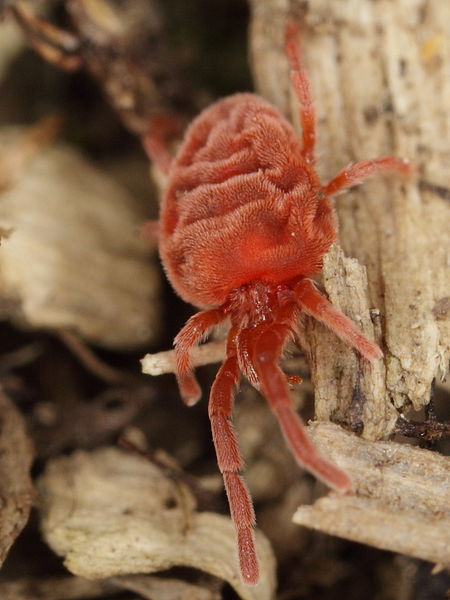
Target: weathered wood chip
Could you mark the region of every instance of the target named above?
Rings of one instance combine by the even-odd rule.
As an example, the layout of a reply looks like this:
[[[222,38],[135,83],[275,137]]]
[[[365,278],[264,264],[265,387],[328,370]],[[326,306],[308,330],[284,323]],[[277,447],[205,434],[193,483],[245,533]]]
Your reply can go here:
[[[318,447],[323,449],[331,459],[348,472],[352,478],[356,494],[344,496],[333,494],[320,499],[311,506],[300,506],[293,517],[295,523],[348,539],[380,548],[409,555],[450,567],[450,458],[431,451],[393,442],[372,442],[364,440],[330,423],[313,423],[309,428],[310,435]]]
[[[147,218],[145,208],[108,174],[97,168],[71,147],[58,144],[45,148],[29,148],[29,130],[5,127],[0,133],[2,152],[0,159],[0,229],[10,234],[1,242],[0,255],[1,316],[28,328],[71,329],[88,341],[104,346],[120,349],[138,347],[153,341],[159,330],[159,276],[150,256],[149,245],[139,238],[139,228]]]
[[[196,512],[194,498],[186,486],[167,477],[154,465],[138,456],[108,447],[90,453],[78,451],[69,457],[60,457],[49,462],[38,483],[42,530],[45,540],[56,553],[65,557],[65,565],[73,574],[92,579],[137,573],[151,573],[177,566],[185,566],[199,569],[228,581],[244,600],[269,600],[273,597],[275,585],[275,563],[270,544],[260,531],[255,532],[261,570],[261,580],[257,587],[248,587],[241,582],[236,554],[234,528],[229,518],[218,514]]]

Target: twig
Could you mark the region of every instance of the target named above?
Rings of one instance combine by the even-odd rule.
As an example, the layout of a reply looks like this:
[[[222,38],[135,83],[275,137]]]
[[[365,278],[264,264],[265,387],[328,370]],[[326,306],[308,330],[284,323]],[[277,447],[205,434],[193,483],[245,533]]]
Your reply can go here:
[[[89,371],[101,379],[109,383],[117,383],[121,384],[128,383],[142,383],[142,380],[137,376],[132,374],[110,366],[100,359],[75,332],[62,328],[56,330],[58,335],[63,342]]]
[[[153,376],[175,372],[175,354],[173,350],[152,354],[147,354],[141,361],[143,373]],[[202,366],[213,363],[221,362],[225,356],[225,340],[214,341],[195,347],[192,352],[192,367]]]

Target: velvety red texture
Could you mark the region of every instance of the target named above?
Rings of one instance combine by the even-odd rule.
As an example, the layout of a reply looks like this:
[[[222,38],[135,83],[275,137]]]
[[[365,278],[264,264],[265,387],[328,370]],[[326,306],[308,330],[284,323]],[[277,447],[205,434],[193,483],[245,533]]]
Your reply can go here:
[[[299,275],[312,275],[320,270],[322,257],[336,236],[336,222],[330,202],[323,192],[313,168],[304,159],[293,128],[278,110],[254,94],[237,94],[214,104],[193,121],[186,133],[184,141],[169,171],[169,185],[163,201],[161,213],[160,252],[169,280],[182,298],[199,307],[222,305],[232,290],[250,281],[258,279],[273,283],[285,281]]]

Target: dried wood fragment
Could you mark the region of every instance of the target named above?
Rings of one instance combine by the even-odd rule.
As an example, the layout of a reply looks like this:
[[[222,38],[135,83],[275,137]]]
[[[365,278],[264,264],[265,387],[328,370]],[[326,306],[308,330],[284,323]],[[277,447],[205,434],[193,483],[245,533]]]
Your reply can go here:
[[[0,283],[1,291],[0,314],[27,328],[72,329],[87,340],[107,347],[124,349],[147,344],[157,336],[159,325],[159,279],[157,269],[152,262],[146,245],[138,236],[139,227],[146,219],[145,209],[117,182],[93,166],[77,152],[67,146],[35,147],[32,155],[23,140],[31,137],[24,130],[4,129],[0,134],[4,162],[0,159],[0,180],[5,182],[4,189],[0,190],[0,229],[10,233],[0,247]],[[11,180],[11,151],[16,169]],[[2,178],[2,165],[8,165],[8,172]],[[20,160],[20,151],[27,151],[26,160]]]
[[[311,506],[300,506],[294,516],[295,523],[327,533],[395,552],[401,553],[450,567],[450,458],[430,451],[392,442],[372,442],[364,440],[330,423],[316,422],[309,427],[309,432],[314,442],[335,462],[349,473],[354,483],[355,495],[340,496],[333,494],[320,499]]]
[[[111,448],[104,448],[91,453],[79,452],[49,461],[45,472],[38,482],[40,501],[41,523],[44,538],[56,553],[65,557],[65,566],[74,574],[92,579],[137,573],[151,573],[177,566],[187,566],[205,571],[229,582],[244,600],[270,600],[273,596],[275,584],[273,555],[269,543],[261,532],[257,531],[257,545],[261,567],[261,582],[256,588],[245,586],[240,579],[235,544],[234,528],[228,517],[210,513],[196,513],[194,497],[185,485],[168,478],[153,464],[138,456]]]
[[[298,106],[290,88],[287,63],[283,50],[283,28],[288,14],[298,15],[303,22],[301,43],[312,84],[317,113],[319,170],[325,182],[349,162],[389,154],[409,157],[417,166],[417,176],[403,181],[396,177],[377,177],[337,199],[341,243],[346,254],[354,257],[367,268],[367,285],[363,278],[348,280],[348,265],[334,248],[325,261],[324,282],[327,293],[355,318],[368,326],[368,308],[376,310],[376,333],[385,353],[385,367],[365,368],[317,323],[310,323],[307,328],[320,418],[338,417],[352,424],[351,398],[358,395],[362,401],[360,411],[362,432],[365,437],[375,439],[389,434],[394,426],[392,403],[400,410],[411,405],[417,409],[429,402],[432,380],[446,371],[450,354],[450,315],[437,316],[434,307],[441,306],[450,286],[450,272],[448,268],[450,205],[442,191],[450,189],[448,165],[450,158],[450,120],[448,111],[450,54],[450,4],[432,0],[386,2],[327,0],[305,3],[300,0],[252,0],[251,53],[257,87],[263,95],[296,121]],[[329,404],[330,385],[328,377],[332,372],[334,388]]]
[[[142,372],[146,374],[155,376],[168,373],[175,373],[175,354],[173,350],[152,354],[148,354],[141,360]],[[195,347],[192,352],[192,363],[193,367],[203,366],[212,363],[221,362],[225,356],[225,340],[214,341]]]
[[[0,392],[0,566],[4,561],[11,546],[27,522],[31,506],[33,491],[33,487],[30,475],[30,471],[33,459],[33,450],[31,442],[26,432],[25,423],[21,415],[7,396]]]
[[[323,326],[319,326],[309,320],[305,320],[307,340],[304,345],[308,345],[314,382],[315,404],[316,416],[318,420],[327,420],[331,418],[338,422],[346,422],[356,431],[369,439],[378,439],[394,428],[398,415],[393,405],[385,400],[385,367],[383,361],[370,364]],[[371,339],[380,342],[381,325],[379,311],[371,311],[367,293],[367,277],[366,270],[357,260],[345,257],[340,247],[336,243],[325,256],[322,277],[330,299],[335,306],[349,316],[364,332]]]

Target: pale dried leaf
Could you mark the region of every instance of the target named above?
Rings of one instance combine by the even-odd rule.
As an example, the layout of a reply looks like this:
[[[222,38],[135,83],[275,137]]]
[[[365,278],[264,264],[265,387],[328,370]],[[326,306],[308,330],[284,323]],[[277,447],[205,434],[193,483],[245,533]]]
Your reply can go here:
[[[272,598],[275,586],[274,559],[269,543],[261,533],[257,531],[257,545],[261,568],[261,581],[257,587],[244,586],[240,579],[235,546],[234,528],[229,517],[211,513],[196,513],[194,498],[186,487],[165,476],[156,466],[138,456],[111,448],[104,448],[91,453],[78,452],[69,457],[55,459],[49,462],[46,471],[39,481],[40,501],[43,536],[54,551],[65,557],[65,565],[72,573],[88,578],[103,578],[115,575],[154,572],[181,565],[200,569],[228,581],[245,600],[263,600]]]
[[[0,228],[12,230],[0,249],[0,284],[2,291],[2,314],[27,327],[74,329],[89,341],[110,347],[123,348],[141,345],[155,338],[159,325],[158,291],[159,285],[157,271],[149,256],[148,248],[138,235],[139,226],[146,220],[144,210],[116,181],[92,166],[78,153],[66,146],[56,145],[37,153],[9,188],[3,190],[0,196]],[[1,131],[0,141],[3,148],[13,148],[21,141],[17,129]]]
[[[313,506],[300,506],[294,516],[294,522],[331,534],[392,551],[406,554],[450,567],[450,458],[431,451],[393,442],[372,442],[364,440],[330,423],[314,423],[309,428],[310,435],[317,446],[350,475],[357,495],[340,496],[333,494],[319,500]]]
[[[27,522],[31,506],[33,489],[30,473],[33,456],[33,450],[31,442],[27,435],[26,428],[23,418],[12,402],[4,394],[0,392],[0,566],[5,559],[11,546]]]

